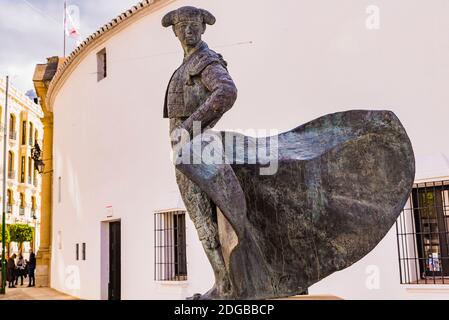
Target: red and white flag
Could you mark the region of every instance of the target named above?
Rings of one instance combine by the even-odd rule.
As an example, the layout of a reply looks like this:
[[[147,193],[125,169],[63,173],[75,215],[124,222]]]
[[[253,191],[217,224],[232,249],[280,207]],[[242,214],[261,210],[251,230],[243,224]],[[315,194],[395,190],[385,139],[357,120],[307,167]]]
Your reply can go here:
[[[71,6],[66,6],[65,13],[65,17],[64,21],[65,25],[65,30],[66,36],[75,40],[78,46],[81,42],[80,24],[80,20],[79,9],[78,7],[74,5],[69,5]]]

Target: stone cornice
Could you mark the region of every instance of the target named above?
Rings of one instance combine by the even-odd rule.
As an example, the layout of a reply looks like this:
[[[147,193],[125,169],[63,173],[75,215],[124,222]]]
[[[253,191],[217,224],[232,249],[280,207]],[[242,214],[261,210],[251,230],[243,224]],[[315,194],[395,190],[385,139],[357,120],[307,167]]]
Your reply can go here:
[[[36,115],[37,117],[42,118],[43,116],[43,112],[40,106],[36,104],[29,98],[23,93],[17,89],[10,83],[9,86],[9,91],[8,95],[11,103],[10,107],[12,108],[14,107],[14,103],[19,105],[24,108]],[[0,92],[4,95],[6,92],[6,81],[2,78],[0,78]],[[0,105],[4,107],[4,101],[0,101]]]

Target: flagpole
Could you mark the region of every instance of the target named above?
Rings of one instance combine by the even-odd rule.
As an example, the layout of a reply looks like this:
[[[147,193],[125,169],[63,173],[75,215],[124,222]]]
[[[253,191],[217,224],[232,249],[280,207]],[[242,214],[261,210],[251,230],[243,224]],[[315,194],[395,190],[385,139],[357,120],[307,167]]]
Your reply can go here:
[[[64,49],[63,56],[65,59],[66,53],[66,28],[67,10],[67,2],[68,1],[64,0],[64,17],[63,21],[64,21],[63,25],[64,39]]]
[[[2,256],[1,260],[2,268],[2,283],[0,291],[0,294],[5,294],[6,292],[6,243],[5,239],[6,217],[7,210],[6,209],[7,204],[6,199],[6,188],[7,160],[7,156],[6,158],[7,150],[8,114],[8,106],[9,84],[9,76],[6,76],[5,101],[5,112],[3,134],[3,181],[2,204],[3,202],[2,211]]]

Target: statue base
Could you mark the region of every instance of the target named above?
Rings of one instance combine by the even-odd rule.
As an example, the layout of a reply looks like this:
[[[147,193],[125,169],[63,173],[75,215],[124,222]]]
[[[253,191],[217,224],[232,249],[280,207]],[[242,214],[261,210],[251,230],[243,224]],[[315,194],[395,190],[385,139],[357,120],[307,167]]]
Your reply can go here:
[[[293,296],[284,298],[268,299],[271,300],[345,300],[342,298],[337,296],[329,295],[299,295],[297,296]]]

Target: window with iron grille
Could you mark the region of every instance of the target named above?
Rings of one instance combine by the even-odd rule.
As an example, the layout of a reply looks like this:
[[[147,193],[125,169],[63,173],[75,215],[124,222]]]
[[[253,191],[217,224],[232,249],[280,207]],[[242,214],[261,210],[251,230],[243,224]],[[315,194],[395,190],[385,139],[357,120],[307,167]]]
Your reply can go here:
[[[401,282],[403,284],[449,284],[449,180],[443,181],[415,184],[410,197],[404,209],[396,223],[397,237]]]
[[[186,245],[186,238],[185,211],[169,211],[167,212],[157,212],[154,216],[154,224],[155,228],[154,237],[155,248],[154,252],[155,266],[155,272],[154,276],[156,281],[182,281],[187,280]]]

